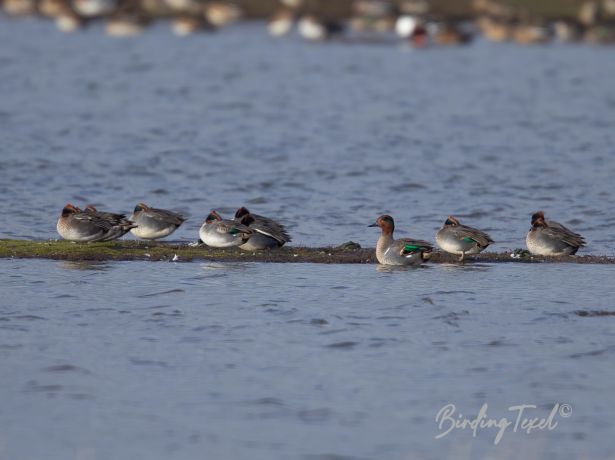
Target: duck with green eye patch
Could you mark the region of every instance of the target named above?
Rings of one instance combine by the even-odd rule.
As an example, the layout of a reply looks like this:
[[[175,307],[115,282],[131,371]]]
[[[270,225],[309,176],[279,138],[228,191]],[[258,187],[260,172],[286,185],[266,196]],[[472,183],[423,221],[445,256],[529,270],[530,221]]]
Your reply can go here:
[[[386,265],[406,266],[411,265],[418,265],[428,260],[434,247],[428,241],[404,238],[395,240],[393,234],[395,227],[394,221],[392,217],[388,215],[383,215],[378,218],[376,222],[368,227],[381,227],[381,234],[378,240],[376,250],[376,256],[379,263]]]
[[[440,230],[436,233],[436,242],[443,250],[449,253],[460,255],[460,261],[464,260],[466,254],[478,254],[494,242],[488,234],[480,230],[463,225],[453,216],[449,216]]]
[[[200,239],[208,246],[220,248],[233,247],[242,245],[249,239],[252,234],[252,230],[245,225],[234,221],[222,219],[220,215],[214,210],[206,218],[199,231]]]

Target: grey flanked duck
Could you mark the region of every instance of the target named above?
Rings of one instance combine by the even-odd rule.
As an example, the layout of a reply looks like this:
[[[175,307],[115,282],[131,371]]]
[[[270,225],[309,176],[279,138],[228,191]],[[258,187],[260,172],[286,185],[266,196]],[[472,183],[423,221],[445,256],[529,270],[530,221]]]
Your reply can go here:
[[[483,231],[461,224],[454,216],[449,216],[440,230],[436,233],[436,241],[440,248],[449,253],[460,255],[460,261],[464,260],[466,254],[478,254],[490,245],[493,241],[489,235]]]
[[[132,228],[136,227],[136,224],[125,218],[124,214],[100,213],[94,210],[89,210],[83,211],[69,203],[63,209],[57,223],[57,231],[63,239],[75,242],[97,242],[114,240],[122,236]]]
[[[99,211],[94,205],[90,204],[85,206],[84,212],[93,216],[99,219],[104,219],[110,222],[114,223],[121,228],[121,234],[105,240],[103,241],[107,241],[118,238],[124,235],[137,226],[137,224],[126,218],[125,214],[115,213],[103,211]],[[81,211],[78,207],[77,209]]]
[[[249,227],[253,233],[246,242],[239,247],[245,250],[257,250],[281,247],[286,243],[292,241],[283,225],[271,219],[255,214],[250,213],[250,211],[244,207],[240,207],[235,214],[235,221]]]
[[[543,211],[538,211],[532,215],[531,226],[526,238],[526,244],[528,249],[531,253],[536,255],[551,256],[574,255],[578,250],[586,244],[584,238],[580,235],[570,230],[556,221],[546,220]]]
[[[368,226],[371,227],[381,227],[381,234],[376,245],[376,256],[379,264],[404,266],[409,265],[418,265],[428,260],[434,247],[428,241],[404,238],[395,240],[393,237],[395,226],[393,218],[388,215],[381,215],[374,224]]]
[[[143,203],[140,203],[135,206],[133,213],[129,219],[136,223],[138,227],[131,229],[131,233],[139,239],[152,240],[163,238],[173,233],[186,219],[180,214],[169,210],[153,208]]]
[[[214,210],[206,218],[199,231],[200,238],[207,246],[223,248],[230,247],[239,246],[243,244],[249,239],[252,234],[252,230],[245,225],[231,220],[225,220]]]

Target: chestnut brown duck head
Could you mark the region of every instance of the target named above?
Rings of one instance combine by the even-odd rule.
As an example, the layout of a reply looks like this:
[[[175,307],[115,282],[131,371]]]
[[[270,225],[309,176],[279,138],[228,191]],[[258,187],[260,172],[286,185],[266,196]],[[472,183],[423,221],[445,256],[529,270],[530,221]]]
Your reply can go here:
[[[395,265],[399,266],[418,265],[428,260],[434,247],[428,241],[406,238],[394,240],[393,236],[395,225],[394,219],[389,215],[381,215],[370,227],[379,227],[381,230],[381,234],[378,240],[376,248],[376,256],[379,263],[386,265]]]
[[[531,227],[526,237],[526,244],[528,249],[532,254],[548,256],[553,256],[574,255],[582,247],[587,243],[581,235],[570,230],[558,222],[546,219],[543,211],[536,211],[531,218]]]

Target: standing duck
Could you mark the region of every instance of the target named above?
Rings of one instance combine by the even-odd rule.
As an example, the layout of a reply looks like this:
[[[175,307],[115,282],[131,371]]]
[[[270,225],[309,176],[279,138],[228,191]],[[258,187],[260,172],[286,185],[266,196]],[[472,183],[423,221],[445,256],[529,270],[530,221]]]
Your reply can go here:
[[[122,236],[132,228],[137,227],[134,223],[126,219],[124,215],[120,214],[104,213],[89,210],[83,211],[69,203],[63,209],[60,217],[57,222],[57,231],[63,239],[76,242],[97,242],[114,240]]]
[[[239,246],[243,244],[249,239],[252,234],[252,230],[245,225],[231,220],[224,220],[214,209],[206,218],[199,231],[200,238],[207,246],[223,248],[230,247]]]
[[[421,240],[407,239],[406,238],[395,240],[393,234],[395,227],[394,221],[392,217],[388,215],[381,215],[374,224],[368,226],[371,227],[381,227],[381,235],[378,240],[376,248],[376,256],[379,263],[387,265],[396,265],[400,266],[413,265],[417,265],[429,259],[432,251],[433,247],[429,242]]]
[[[186,219],[181,215],[175,212],[167,210],[154,208],[150,207],[143,203],[140,203],[135,206],[132,216],[131,214],[130,220],[136,223],[138,227],[131,229],[131,233],[139,239],[153,240],[163,238],[173,233]]]
[[[586,244],[584,238],[580,235],[568,229],[556,221],[546,220],[543,211],[538,211],[532,215],[531,226],[526,238],[526,244],[528,249],[531,253],[536,255],[551,256],[574,255],[578,250]]]
[[[453,216],[449,216],[440,230],[436,233],[436,242],[444,251],[454,254],[461,255],[460,261],[463,261],[466,254],[478,254],[490,245],[493,241],[489,235],[482,231],[474,228],[463,225]]]
[[[252,214],[244,207],[240,207],[235,214],[235,221],[249,227],[253,233],[246,242],[239,247],[245,250],[256,250],[274,248],[280,247],[291,240],[284,226],[273,220],[256,214]]]

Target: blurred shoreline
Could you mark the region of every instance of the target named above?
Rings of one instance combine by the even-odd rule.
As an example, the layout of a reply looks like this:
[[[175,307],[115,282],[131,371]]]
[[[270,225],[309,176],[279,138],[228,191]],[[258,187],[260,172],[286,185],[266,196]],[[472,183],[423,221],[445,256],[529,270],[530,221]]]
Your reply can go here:
[[[395,33],[401,40],[408,40],[413,46],[465,44],[478,35],[497,42],[512,41],[522,44],[556,42],[582,42],[606,44],[615,43],[615,0],[349,0],[233,0],[221,1],[199,0],[0,0],[3,13],[9,17],[40,16],[54,21],[62,32],[74,32],[95,21],[104,21],[107,35],[124,37],[138,35],[150,24],[159,19],[171,19],[174,34],[182,36],[198,32],[215,31],[242,20],[261,19],[268,20],[268,30],[271,35],[281,37],[296,29],[303,38],[310,41],[322,41],[351,32],[365,34]]]

